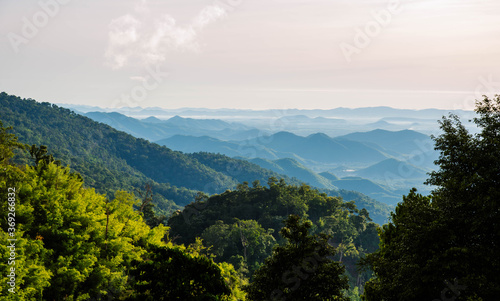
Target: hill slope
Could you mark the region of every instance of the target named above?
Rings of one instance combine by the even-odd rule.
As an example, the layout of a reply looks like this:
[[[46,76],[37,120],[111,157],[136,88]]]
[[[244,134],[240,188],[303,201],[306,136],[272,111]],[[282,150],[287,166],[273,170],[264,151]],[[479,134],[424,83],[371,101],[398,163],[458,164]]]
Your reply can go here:
[[[381,162],[370,166],[366,168],[362,169],[356,171],[356,175],[363,177],[381,180],[385,180],[396,177],[403,179],[425,179],[427,176],[427,171],[423,169],[406,162],[402,161],[392,158],[381,161]]]
[[[68,110],[49,103],[39,103],[31,99],[25,99],[0,93],[0,118],[6,126],[14,126],[13,133],[17,135],[21,142],[29,144],[46,145],[51,153],[65,165],[69,165],[82,175],[88,185],[102,192],[111,193],[118,189],[129,189],[142,186],[147,182],[153,182],[155,191],[181,204],[186,204],[193,200],[194,191],[218,192],[234,187],[244,178],[249,181],[257,180],[266,181],[269,176],[287,178],[261,168],[251,163],[222,156],[217,158],[218,162],[238,164],[247,168],[234,177],[224,170],[217,171],[201,162],[196,158],[147,141],[116,130],[107,125],[97,122]],[[247,172],[253,166],[252,173]],[[208,158],[205,163],[210,164]]]
[[[336,189],[336,187],[332,184],[330,180],[314,172],[295,160],[288,158],[280,159],[272,161],[259,158],[249,159],[248,160],[264,168],[272,170],[278,173],[287,175],[287,176],[296,178],[308,184],[319,188]]]

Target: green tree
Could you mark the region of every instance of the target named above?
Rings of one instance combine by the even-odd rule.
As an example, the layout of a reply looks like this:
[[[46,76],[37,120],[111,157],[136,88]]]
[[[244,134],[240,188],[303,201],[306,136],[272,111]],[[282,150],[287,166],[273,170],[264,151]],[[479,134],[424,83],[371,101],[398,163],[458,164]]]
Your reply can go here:
[[[443,133],[435,138],[436,148],[442,153],[436,162],[440,169],[432,173],[427,183],[437,187],[430,197],[420,196],[413,189],[397,207],[391,222],[380,231],[381,245],[380,250],[367,257],[364,263],[372,268],[376,277],[366,284],[365,300],[430,300],[446,298],[456,300],[496,300],[500,294],[500,259],[497,253],[500,246],[500,159],[500,96],[491,99],[487,97],[477,102],[475,124],[480,131],[474,135],[470,133],[455,114],[445,118],[440,122]]]
[[[30,149],[30,154],[35,161],[35,165],[44,164],[46,165],[52,162],[53,162],[58,165],[60,165],[60,161],[56,161],[53,156],[53,155],[49,154],[48,151],[47,146],[43,145],[39,147],[35,146],[37,145],[32,145]]]
[[[211,260],[205,256],[189,254],[179,248],[159,247],[153,247],[147,259],[138,262],[136,270],[133,273],[135,283],[136,295],[135,300],[152,300],[156,301],[167,300],[199,301],[210,300],[227,300],[231,294],[231,290],[224,280],[221,269]]]
[[[0,164],[5,165],[10,162],[9,161],[14,155],[14,150],[19,149],[25,149],[27,145],[21,144],[23,143],[18,142],[18,138],[13,134],[8,132],[13,129],[11,127],[5,128],[0,120]]]
[[[141,203],[139,207],[138,211],[142,213],[145,221],[151,228],[153,228],[163,223],[163,221],[167,217],[163,215],[157,215],[154,210],[155,206],[154,201],[154,195],[152,190],[152,186],[148,183],[144,186],[144,190],[138,190],[137,192],[141,199]]]
[[[19,259],[16,263],[18,290],[16,296],[22,296],[20,300],[26,300],[43,298],[49,300],[85,300],[107,296],[111,293],[116,297],[125,294],[128,287],[128,270],[132,261],[139,259],[149,245],[161,245],[167,229],[163,226],[151,229],[145,224],[139,212],[134,210],[135,196],[124,192],[116,192],[114,200],[110,201],[104,196],[96,193],[92,190],[82,188],[83,182],[79,176],[70,172],[69,168],[64,168],[51,163],[26,168],[22,170],[11,166],[11,171],[16,171],[20,180],[9,186],[9,179],[0,178],[0,191],[7,191],[7,187],[15,187],[16,193],[16,251]],[[2,279],[0,286],[2,294],[6,291],[8,262],[4,257],[8,243],[6,239],[2,239],[0,248],[3,260],[0,264]],[[1,194],[0,214],[6,217],[8,212],[6,194]],[[7,219],[2,219],[0,237],[7,237]]]
[[[328,242],[328,236],[323,234],[317,235],[311,235],[309,231],[312,225],[308,220],[302,220],[298,215],[290,215],[279,233],[288,241],[285,245],[276,247],[271,257],[265,260],[264,264],[255,273],[253,282],[244,289],[248,292],[248,299],[253,300],[347,300],[342,291],[348,289],[348,282],[347,277],[343,275],[344,267],[330,258],[335,255],[335,250]]]
[[[227,225],[220,221],[206,229],[201,236],[206,246],[212,247],[210,251],[216,256],[216,262],[227,262],[233,264],[236,269],[242,271],[248,270],[246,277],[250,276],[271,253],[276,241],[272,235],[273,229],[266,230],[254,220],[239,220],[231,225]]]
[[[395,209],[390,223],[383,226],[380,232],[380,249],[369,255],[363,262],[370,265],[377,277],[366,284],[364,295],[367,300],[433,300],[439,297],[439,293],[444,287],[442,272],[446,263],[438,260],[439,255],[434,252],[444,247],[443,240],[445,236],[443,232],[443,225],[439,220],[439,213],[431,202],[431,198],[422,196],[413,189]],[[429,252],[437,257],[429,261]]]

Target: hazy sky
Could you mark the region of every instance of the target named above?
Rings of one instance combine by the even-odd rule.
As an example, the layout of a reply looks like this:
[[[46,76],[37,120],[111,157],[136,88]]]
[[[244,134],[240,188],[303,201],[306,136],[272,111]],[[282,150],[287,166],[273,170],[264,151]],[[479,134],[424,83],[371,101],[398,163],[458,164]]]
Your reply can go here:
[[[500,93],[500,0],[403,0],[399,1],[339,0],[50,0],[31,1],[0,0],[0,91],[49,102],[95,105],[106,107],[136,106],[234,108],[321,108],[375,106],[390,106],[402,108],[418,108],[473,109],[473,99],[482,94]]]

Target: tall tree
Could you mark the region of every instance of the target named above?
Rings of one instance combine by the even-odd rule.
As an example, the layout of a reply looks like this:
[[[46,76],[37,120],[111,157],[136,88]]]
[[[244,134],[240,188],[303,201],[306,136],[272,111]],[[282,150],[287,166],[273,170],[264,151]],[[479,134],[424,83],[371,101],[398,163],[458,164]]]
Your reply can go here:
[[[328,244],[328,236],[323,234],[310,236],[309,231],[312,225],[310,221],[303,220],[297,215],[290,215],[279,233],[288,241],[285,245],[276,247],[272,256],[265,261],[264,265],[256,271],[253,282],[246,287],[248,300],[348,300],[343,295],[343,290],[348,289],[348,282],[347,277],[343,275],[344,267],[330,258],[335,255],[335,249]]]
[[[454,114],[444,118],[440,123],[443,134],[435,138],[436,149],[442,153],[436,162],[440,169],[432,173],[427,183],[437,187],[431,197],[423,197],[412,190],[397,207],[390,223],[380,231],[381,249],[366,258],[365,263],[374,270],[376,277],[366,284],[365,296],[366,300],[432,300],[445,298],[455,300],[496,300],[500,294],[500,260],[497,253],[500,246],[500,143],[500,96],[491,99],[487,97],[477,102],[475,123],[479,130],[478,134],[471,134]]]
[[[26,147],[25,145],[19,142],[17,137],[13,134],[8,132],[13,128],[8,126],[7,128],[3,127],[2,121],[0,121],[0,164],[7,164],[9,159],[11,159],[14,155],[14,149],[25,149]]]
[[[236,220],[238,221],[231,225],[224,224],[223,221],[219,221],[215,224],[205,229],[201,237],[204,241],[205,245],[211,247],[211,252],[216,256],[215,260],[218,262],[227,262],[233,264],[236,269],[243,272],[246,276],[250,276],[271,253],[276,241],[272,235],[273,229],[264,229],[254,220]]]
[[[159,247],[153,247],[148,259],[138,263],[137,268],[132,274],[135,278],[135,287],[137,294],[134,300],[174,300],[191,301],[228,300],[231,293],[229,286],[225,282],[220,268],[210,259],[204,256],[188,254],[179,248]]]

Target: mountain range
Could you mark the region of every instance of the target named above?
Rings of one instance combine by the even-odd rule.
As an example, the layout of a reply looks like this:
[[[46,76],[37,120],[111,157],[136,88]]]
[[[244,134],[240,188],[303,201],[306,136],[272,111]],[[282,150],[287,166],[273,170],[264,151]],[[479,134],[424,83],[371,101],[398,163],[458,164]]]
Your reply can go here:
[[[377,129],[364,132],[357,132],[335,137],[331,137],[323,133],[316,133],[305,136],[301,136],[292,132],[284,131],[268,134],[261,130],[239,123],[213,119],[199,119],[176,116],[166,119],[151,117],[140,120],[116,113],[91,112],[86,115],[96,120],[101,121],[139,137],[151,140],[163,136],[168,137],[155,142],[184,153],[209,152],[244,159],[261,159],[272,161],[283,159],[292,159],[297,162],[290,163],[287,169],[279,168],[262,160],[255,162],[260,166],[293,177],[317,187],[328,189],[333,187],[351,189],[355,189],[388,204],[396,204],[410,187],[416,187],[424,193],[430,192],[431,187],[423,185],[428,173],[433,169],[437,154],[433,149],[433,141],[428,135],[411,130],[392,131]],[[303,115],[281,117],[278,121],[299,126],[303,122],[314,120],[318,123],[344,124],[345,120],[320,117],[313,118]],[[334,183],[323,178],[319,173],[329,171],[343,181]],[[359,176],[362,180],[352,180]],[[403,117],[391,117],[398,120]],[[293,171],[302,170],[298,174]]]
[[[247,161],[229,157],[220,154],[204,153],[185,154],[117,130],[105,124],[94,121],[65,108],[45,102],[39,103],[32,99],[24,99],[1,92],[0,97],[0,118],[4,126],[13,126],[13,133],[17,135],[19,141],[27,144],[46,145],[50,153],[65,165],[69,165],[84,178],[87,185],[111,196],[115,190],[123,189],[131,191],[139,189],[149,182],[152,186],[159,209],[167,213],[187,204],[194,200],[197,191],[212,193],[234,188],[239,183],[246,181],[250,183],[256,180],[266,183],[269,177],[282,178],[290,184],[300,185],[302,182]],[[328,193],[345,197],[347,201],[355,201],[359,208],[365,208],[376,213],[372,216],[375,221],[383,224],[389,213],[390,207],[367,197],[359,192],[340,190],[329,190]],[[31,165],[28,153],[19,153],[17,161]],[[149,123],[153,125],[156,120],[150,118]]]
[[[366,164],[375,163],[388,158],[388,156],[375,147],[362,142],[344,139],[335,139],[321,133],[312,134],[306,137],[299,136],[292,133],[283,131],[271,135],[240,141],[222,141],[211,137],[175,136],[157,141],[158,144],[164,145],[176,150],[185,152],[208,151],[221,153],[232,156],[237,155],[250,158],[255,157],[259,157],[267,159],[274,159],[291,157],[303,162],[310,162],[310,164],[333,164],[337,165],[347,163],[359,163]]]
[[[162,120],[168,119],[177,115],[184,118],[203,119],[219,119],[230,123],[237,122],[270,134],[285,130],[304,136],[320,132],[333,137],[348,134],[354,132],[365,132],[377,128],[392,131],[397,131],[409,129],[428,134],[434,134],[438,133],[437,121],[451,113],[458,115],[462,121],[466,121],[474,117],[474,111],[429,109],[421,110],[398,109],[389,107],[339,108],[323,110],[316,109],[312,110],[296,109],[270,110],[215,109],[193,108],[167,109],[155,107],[156,108],[129,107],[108,109],[97,107],[64,104],[63,106],[82,113],[97,112],[109,113],[116,112],[138,119],[146,119],[153,116]],[[471,126],[469,130],[474,130],[475,126]],[[213,137],[215,135],[205,134]],[[464,124],[469,127],[466,122]]]
[[[183,118],[179,116],[175,116],[166,120],[159,119],[153,116],[140,120],[115,112],[104,113],[102,112],[90,112],[82,114],[94,120],[108,125],[116,129],[130,134],[136,137],[154,141],[177,135],[192,135],[197,136],[208,135],[222,139],[245,138],[253,138],[259,135],[260,131],[254,128],[238,123],[232,122],[231,123],[215,119],[203,119]]]

